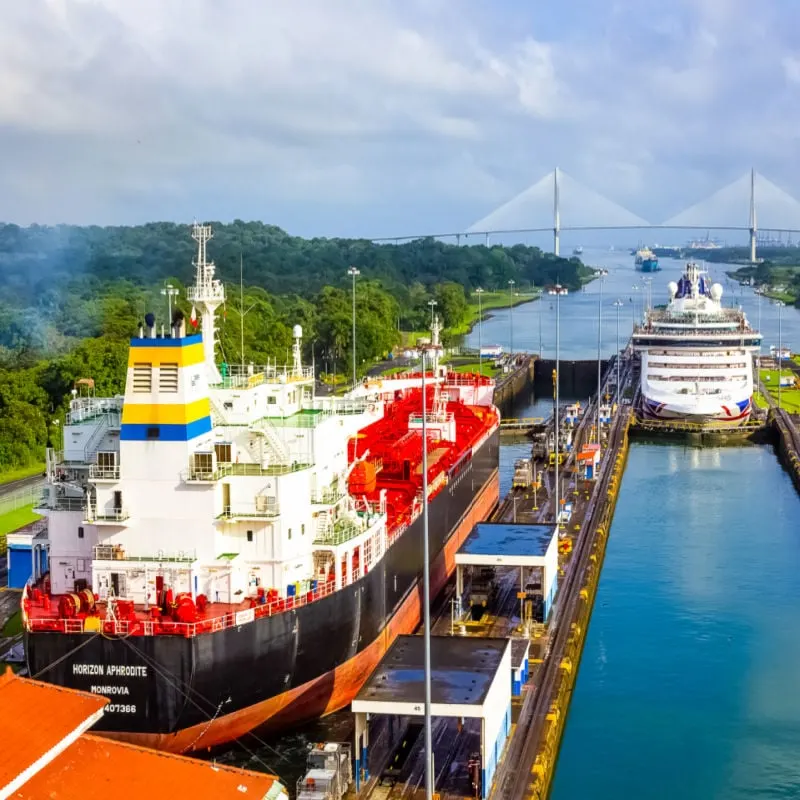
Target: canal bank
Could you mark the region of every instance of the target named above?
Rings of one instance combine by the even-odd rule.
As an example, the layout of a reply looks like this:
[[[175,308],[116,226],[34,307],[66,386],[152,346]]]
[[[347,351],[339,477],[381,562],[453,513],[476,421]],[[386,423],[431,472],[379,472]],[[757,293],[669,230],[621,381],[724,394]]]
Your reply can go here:
[[[800,608],[796,579],[800,566],[800,500],[770,447],[700,448],[635,443],[631,448],[573,701],[551,795],[556,800],[576,798],[726,798],[791,797],[800,795],[800,772],[794,755],[800,735],[800,653],[795,634]]]

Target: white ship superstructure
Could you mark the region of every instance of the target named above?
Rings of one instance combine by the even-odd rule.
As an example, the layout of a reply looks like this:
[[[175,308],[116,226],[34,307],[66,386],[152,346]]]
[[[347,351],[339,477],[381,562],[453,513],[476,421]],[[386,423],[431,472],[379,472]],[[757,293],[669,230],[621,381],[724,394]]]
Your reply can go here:
[[[680,281],[669,283],[670,300],[666,308],[647,311],[642,325],[634,329],[633,348],[641,353],[641,411],[646,418],[739,423],[746,421],[751,412],[754,383],[754,356],[761,346],[761,333],[752,329],[742,309],[722,308],[722,285],[710,283],[707,275],[697,264],[689,263]]]
[[[187,334],[182,315],[177,315],[168,335],[158,335],[152,315],[131,345],[124,397],[95,398],[90,384],[76,389],[64,430],[63,452],[48,451],[48,481],[41,509],[49,516],[49,550],[51,590],[54,595],[76,592],[84,585],[100,600],[123,597],[137,604],[156,604],[162,587],[221,603],[237,603],[261,587],[294,587],[298,596],[311,589],[311,583],[332,563],[351,565],[354,551],[361,552],[358,571],[367,571],[381,558],[386,546],[386,516],[382,507],[361,503],[347,494],[348,438],[383,415],[382,398],[315,398],[313,370],[301,364],[301,328],[295,326],[294,357],[290,367],[214,364],[214,309],[224,301],[224,289],[207,261],[205,246],[211,230],[195,225],[198,252],[196,285],[186,294],[199,307],[204,333]],[[336,569],[336,588],[351,580],[350,569]]]

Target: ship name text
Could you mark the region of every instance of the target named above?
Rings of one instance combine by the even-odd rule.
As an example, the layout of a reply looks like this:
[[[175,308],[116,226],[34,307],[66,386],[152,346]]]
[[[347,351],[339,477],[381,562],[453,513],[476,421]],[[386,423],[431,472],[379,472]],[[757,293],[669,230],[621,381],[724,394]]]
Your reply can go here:
[[[110,665],[75,663],[72,667],[72,674],[83,676],[122,677],[137,677],[146,678],[148,675],[147,666]]]

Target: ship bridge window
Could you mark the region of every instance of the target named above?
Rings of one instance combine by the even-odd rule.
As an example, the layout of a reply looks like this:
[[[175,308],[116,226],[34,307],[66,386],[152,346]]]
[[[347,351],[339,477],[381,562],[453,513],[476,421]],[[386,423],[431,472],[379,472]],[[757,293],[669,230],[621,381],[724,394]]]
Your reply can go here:
[[[159,392],[178,393],[178,363],[161,363],[159,370]]]
[[[211,474],[213,471],[213,455],[209,452],[197,452],[193,454],[193,467],[195,473],[204,474]]]
[[[276,396],[272,395],[267,396],[267,401],[268,405],[273,405],[277,404],[277,400]]]
[[[152,390],[152,363],[135,363],[133,369],[133,393],[150,393]]]
[[[232,463],[232,448],[231,443],[215,443],[214,447],[216,454],[218,463]]]
[[[97,466],[103,469],[112,469],[116,467],[117,459],[117,453],[114,451],[98,451],[97,456]]]

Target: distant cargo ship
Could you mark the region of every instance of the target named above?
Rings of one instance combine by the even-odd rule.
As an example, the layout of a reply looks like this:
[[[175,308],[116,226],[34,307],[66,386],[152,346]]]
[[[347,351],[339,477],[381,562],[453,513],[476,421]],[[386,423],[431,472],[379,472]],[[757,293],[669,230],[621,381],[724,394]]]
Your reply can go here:
[[[635,257],[635,267],[645,273],[660,271],[658,257],[647,247],[637,250]]]
[[[579,256],[583,254],[583,250],[582,246],[579,245],[573,249],[573,255]]]

